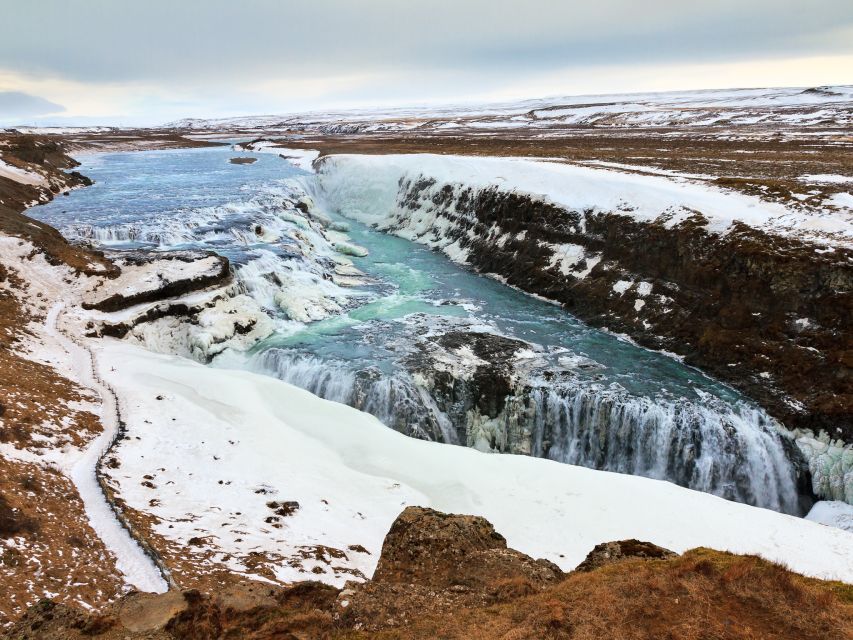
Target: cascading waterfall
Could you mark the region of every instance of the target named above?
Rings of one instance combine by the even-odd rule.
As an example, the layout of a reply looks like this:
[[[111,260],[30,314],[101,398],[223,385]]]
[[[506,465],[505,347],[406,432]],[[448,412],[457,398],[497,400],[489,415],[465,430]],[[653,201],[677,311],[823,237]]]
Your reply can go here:
[[[532,455],[593,468],[660,479],[736,501],[794,514],[801,513],[796,476],[782,438],[772,419],[759,410],[721,406],[709,397],[702,403],[636,397],[606,389],[567,386],[523,386],[498,417],[488,421],[493,450],[509,452],[529,451]],[[442,401],[403,370],[389,375],[372,368],[355,371],[344,363],[334,363],[291,350],[272,348],[258,353],[254,361],[255,368],[308,390],[321,397],[350,405],[372,414],[388,426],[412,436],[460,444],[459,433],[470,433],[479,419],[474,411],[442,410]],[[476,398],[463,399],[464,405],[476,404]]]
[[[594,468],[666,480],[733,500],[795,514],[800,510],[796,479],[781,437],[770,418],[762,412],[742,408],[738,411],[682,401],[667,402],[608,394],[587,389],[539,389],[532,390],[530,400],[534,455]]]
[[[588,467],[658,478],[730,499],[790,513],[802,513],[797,476],[798,452],[772,419],[672,361],[575,325],[562,311],[458,268],[444,257],[352,222],[352,241],[369,248],[371,256],[350,249],[341,219],[328,220],[326,212],[342,210],[350,218],[392,230],[389,212],[408,215],[398,204],[400,173],[348,171],[335,165],[318,176],[301,175],[285,183],[270,180],[286,170],[277,158],[264,158],[249,167],[241,167],[231,183],[199,186],[202,207],[179,177],[173,186],[159,161],[151,159],[150,174],[168,183],[133,180],[120,189],[84,190],[73,195],[86,201],[85,215],[64,216],[57,203],[38,209],[68,237],[101,245],[157,248],[189,247],[221,251],[233,261],[239,293],[249,296],[273,319],[280,337],[297,341],[263,344],[248,358],[249,366],[330,399],[369,412],[391,428],[415,437],[511,453],[523,453]],[[402,362],[406,349],[434,327],[437,317],[465,318],[504,335],[517,336],[548,349],[568,347],[592,365],[588,370],[574,369],[566,379],[519,376],[497,415],[482,415],[477,407],[479,390],[462,378],[454,380],[452,393],[436,385],[425,368],[415,373]],[[152,209],[148,191],[128,201],[127,194],[152,184],[171,197],[162,210]],[[227,151],[208,151],[191,157],[215,165],[227,163]],[[423,233],[444,222],[425,216],[413,232]],[[139,176],[145,155],[136,155],[126,174]],[[426,313],[427,325],[408,326],[402,318]],[[259,182],[246,186],[244,177],[261,170]],[[555,354],[545,365],[556,368],[561,359]],[[353,275],[360,268],[368,274],[360,283]],[[323,206],[310,206],[311,196]]]
[[[386,425],[414,437],[433,439],[452,444],[460,444],[455,429],[450,420],[438,407],[428,391],[415,385],[403,376],[387,376],[374,367],[369,367],[360,371],[354,371],[344,363],[325,360],[309,355],[282,349],[272,348],[260,352],[254,359],[253,366],[256,370],[273,375],[284,381],[307,390],[322,398],[351,406],[375,416]]]

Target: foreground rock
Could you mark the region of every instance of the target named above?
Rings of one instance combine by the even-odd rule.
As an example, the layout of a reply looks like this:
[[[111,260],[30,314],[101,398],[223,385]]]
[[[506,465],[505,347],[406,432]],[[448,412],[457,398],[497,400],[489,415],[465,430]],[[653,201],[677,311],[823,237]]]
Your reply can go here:
[[[632,539],[621,541],[603,543],[596,546],[576,569],[578,571],[590,571],[630,558],[663,559],[672,558],[678,554],[651,543]]]
[[[303,638],[586,638],[607,636],[643,639],[742,638],[816,639],[829,637],[848,638],[853,618],[853,590],[848,586],[807,579],[759,559],[698,549],[679,556],[657,546],[633,540],[598,545],[576,573],[563,574],[556,567],[507,548],[504,539],[484,518],[444,514],[427,508],[407,507],[388,532],[374,580],[364,584],[350,583],[342,590],[310,581],[285,587],[249,582],[224,583],[215,593],[203,594],[193,590],[157,595],[132,593],[97,614],[43,600],[2,637],[11,640],[80,640],[93,637],[108,640],[185,640]]]

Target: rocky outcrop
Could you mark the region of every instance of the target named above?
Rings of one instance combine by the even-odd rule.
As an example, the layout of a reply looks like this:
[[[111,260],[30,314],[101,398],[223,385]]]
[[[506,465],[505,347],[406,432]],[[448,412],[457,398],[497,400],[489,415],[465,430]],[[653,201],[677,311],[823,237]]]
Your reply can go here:
[[[374,583],[389,584],[416,584],[437,589],[450,589],[457,585],[465,589],[484,588],[498,580],[522,577],[536,584],[545,584],[560,579],[564,574],[557,566],[547,560],[535,560],[526,555],[508,548],[505,540],[485,518],[474,516],[452,515],[421,507],[407,507],[394,522],[385,539],[380,559],[373,577]]]
[[[665,559],[674,557],[678,554],[655,544],[634,539],[618,541],[597,544],[575,571],[592,571],[601,567],[632,558],[651,559]]]
[[[113,263],[123,268],[122,274],[113,280],[98,283],[86,296],[83,302],[83,309],[111,312],[121,311],[130,307],[185,295],[189,293],[230,283],[231,275],[228,259],[212,252],[183,251],[166,253],[132,252],[117,254],[113,257]]]
[[[829,251],[793,238],[771,235],[736,222],[725,235],[709,231],[700,212],[679,221],[642,222],[623,212],[572,211],[526,194],[492,188],[476,189],[420,178],[402,178],[396,204],[402,209],[395,224],[405,227],[408,212],[427,210],[438,221],[421,234],[425,243],[441,246],[480,271],[499,275],[511,285],[556,301],[591,324],[627,334],[645,346],[670,351],[744,391],[790,427],[825,431],[832,437],[853,441],[853,364],[846,338],[853,328],[853,251],[841,246]]]

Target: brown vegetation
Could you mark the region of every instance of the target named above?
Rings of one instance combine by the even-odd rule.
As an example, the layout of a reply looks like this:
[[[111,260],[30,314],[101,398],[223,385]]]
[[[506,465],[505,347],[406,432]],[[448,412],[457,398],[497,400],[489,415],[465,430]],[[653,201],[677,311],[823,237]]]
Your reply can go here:
[[[133,594],[94,615],[44,600],[4,636],[9,640],[77,640],[94,637],[104,640],[327,639],[484,639],[665,640],[853,639],[853,586],[810,579],[758,558],[697,549],[679,556],[648,543],[629,541],[598,546],[585,570],[566,574],[505,547],[505,540],[483,518],[447,515],[428,509],[408,508],[393,525],[384,545],[380,567],[373,581],[363,584],[350,583],[342,590],[309,581],[282,588],[250,582],[225,583],[208,595],[194,590],[157,595]],[[601,566],[591,566],[605,547],[621,551]],[[501,556],[511,559],[501,566]]]
[[[99,607],[119,595],[123,584],[111,555],[91,528],[82,503],[72,482],[53,465],[24,461],[66,446],[85,446],[102,428],[94,412],[98,397],[61,374],[49,363],[30,356],[30,346],[39,343],[33,323],[43,322],[48,304],[20,276],[12,260],[1,260],[0,265],[0,441],[20,453],[21,460],[15,454],[0,456],[0,586],[0,627],[7,625],[46,594],[55,594],[58,601]],[[32,260],[39,252],[51,263],[65,265],[80,273],[108,273],[113,267],[99,255],[69,245],[56,230],[19,213],[29,201],[39,198],[40,190],[0,178],[0,235],[15,236],[34,245]],[[17,163],[31,163],[51,176],[55,185],[65,179],[58,169],[74,165],[55,144],[36,144],[31,140],[18,140],[1,149],[7,162],[11,148],[18,154]]]

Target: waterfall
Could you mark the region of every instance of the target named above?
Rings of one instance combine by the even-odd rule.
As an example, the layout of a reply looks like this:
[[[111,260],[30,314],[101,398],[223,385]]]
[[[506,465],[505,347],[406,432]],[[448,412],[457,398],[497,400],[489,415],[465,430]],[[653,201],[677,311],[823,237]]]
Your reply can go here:
[[[494,419],[484,419],[471,409],[477,398],[456,399],[452,406],[446,398],[436,397],[404,370],[388,375],[373,367],[357,371],[343,362],[331,362],[293,350],[273,348],[258,353],[253,364],[257,369],[308,390],[317,395],[369,412],[389,427],[416,437],[457,444],[472,441],[472,429],[486,430],[493,450],[512,453],[527,453],[565,463],[664,480],[735,501],[793,514],[802,513],[796,475],[784,442],[772,419],[758,409],[729,406],[707,396],[698,401],[651,399],[600,388],[576,386],[525,386],[506,402],[504,411]]]
[[[714,406],[709,399],[699,403],[683,400],[666,402],[628,396],[613,395],[589,389],[553,390],[539,388],[532,391],[530,397],[534,455],[572,464],[671,481],[677,484],[733,500],[788,513],[798,513],[800,509],[796,478],[781,435],[767,415],[757,410]]]

